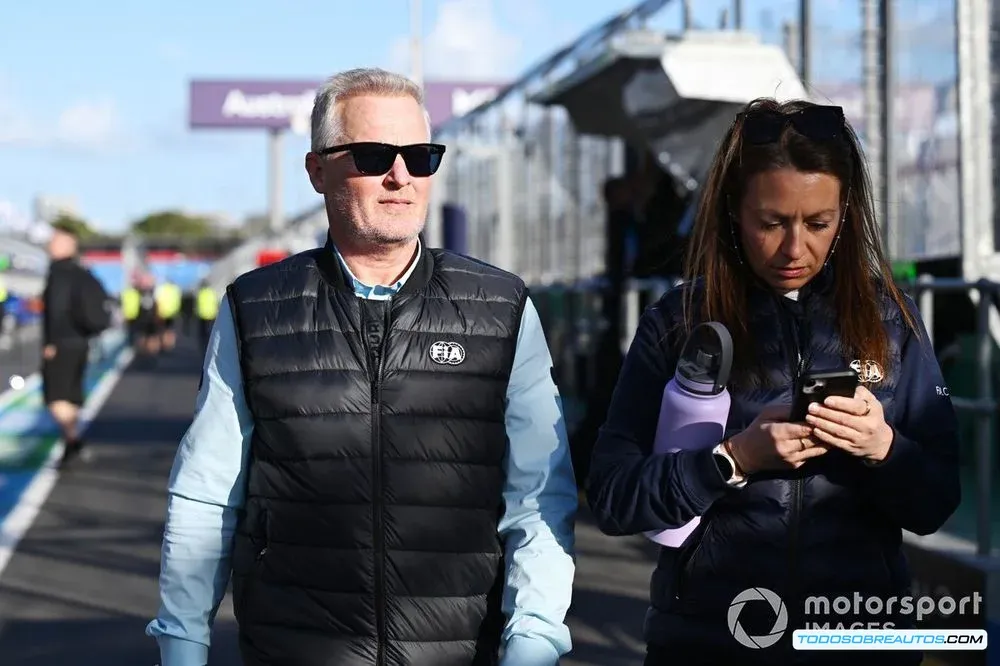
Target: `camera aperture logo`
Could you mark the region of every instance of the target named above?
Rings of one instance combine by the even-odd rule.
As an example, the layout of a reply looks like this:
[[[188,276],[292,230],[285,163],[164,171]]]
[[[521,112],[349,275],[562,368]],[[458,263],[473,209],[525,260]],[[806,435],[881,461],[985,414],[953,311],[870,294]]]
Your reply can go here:
[[[735,640],[745,647],[756,649],[761,649],[771,647],[779,641],[786,630],[788,625],[788,613],[784,603],[778,594],[766,588],[748,588],[737,595],[730,604],[727,615],[727,621],[729,629]],[[739,621],[740,614],[747,603],[762,601],[769,604],[775,616],[775,620],[771,629],[767,634],[755,636],[749,636]]]

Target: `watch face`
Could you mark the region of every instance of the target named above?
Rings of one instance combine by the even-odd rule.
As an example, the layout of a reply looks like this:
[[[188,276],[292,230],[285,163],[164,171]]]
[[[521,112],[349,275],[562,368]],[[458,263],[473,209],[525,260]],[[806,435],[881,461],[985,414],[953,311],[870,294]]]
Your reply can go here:
[[[729,460],[724,455],[715,454],[714,457],[716,464],[723,478],[728,481],[728,480],[732,479],[735,470]]]

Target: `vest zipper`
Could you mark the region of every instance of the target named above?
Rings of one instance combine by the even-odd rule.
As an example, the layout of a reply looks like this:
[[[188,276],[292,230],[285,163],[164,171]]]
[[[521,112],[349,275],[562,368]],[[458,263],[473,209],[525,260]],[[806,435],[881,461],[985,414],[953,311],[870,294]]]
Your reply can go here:
[[[802,505],[803,501],[803,481],[801,477],[792,479],[792,503],[790,508],[789,521],[788,579],[789,583],[788,595],[790,598],[785,606],[789,609],[790,621],[794,622],[797,611],[798,583],[798,562],[799,558],[798,547]],[[794,319],[785,309],[786,305],[777,300],[778,315],[782,330],[782,343],[792,376],[792,386],[796,386],[802,373],[804,361],[801,342]],[[776,300],[786,297],[775,295]]]
[[[384,367],[385,346],[391,319],[391,300],[386,302],[386,309],[382,322],[369,322],[368,334],[370,371],[372,375],[371,390],[372,429],[371,433],[373,476],[373,531],[375,558],[374,576],[377,644],[376,661],[377,666],[385,666],[384,644],[386,639],[385,620],[385,558],[382,474],[381,433],[380,417],[381,413],[381,389]]]

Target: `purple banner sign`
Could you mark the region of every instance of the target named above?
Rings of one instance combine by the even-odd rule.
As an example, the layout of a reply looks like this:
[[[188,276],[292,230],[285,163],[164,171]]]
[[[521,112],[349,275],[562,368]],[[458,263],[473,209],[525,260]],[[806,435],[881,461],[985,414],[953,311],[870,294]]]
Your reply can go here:
[[[437,82],[427,81],[425,85],[425,103],[431,118],[432,127],[437,127],[454,117],[461,116],[495,97],[507,84],[498,82]]]
[[[283,129],[292,127],[298,131],[305,129],[298,124],[305,122],[307,127],[318,82],[292,81],[191,81],[190,86],[189,126],[193,128],[260,128]]]
[[[309,131],[309,119],[319,81],[201,81],[190,82],[189,113],[189,127],[194,128],[241,128],[292,129],[303,134]],[[507,84],[501,83],[427,81],[425,85],[426,106],[431,117],[432,126],[437,127],[452,118],[463,114],[495,96]]]

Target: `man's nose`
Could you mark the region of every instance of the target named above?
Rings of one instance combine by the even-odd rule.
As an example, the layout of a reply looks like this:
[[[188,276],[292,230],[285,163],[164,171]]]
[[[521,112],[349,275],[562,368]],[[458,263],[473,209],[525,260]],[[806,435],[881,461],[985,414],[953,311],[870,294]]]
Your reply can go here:
[[[390,170],[386,175],[386,181],[401,187],[410,183],[412,178],[407,169],[402,155],[397,155]]]

